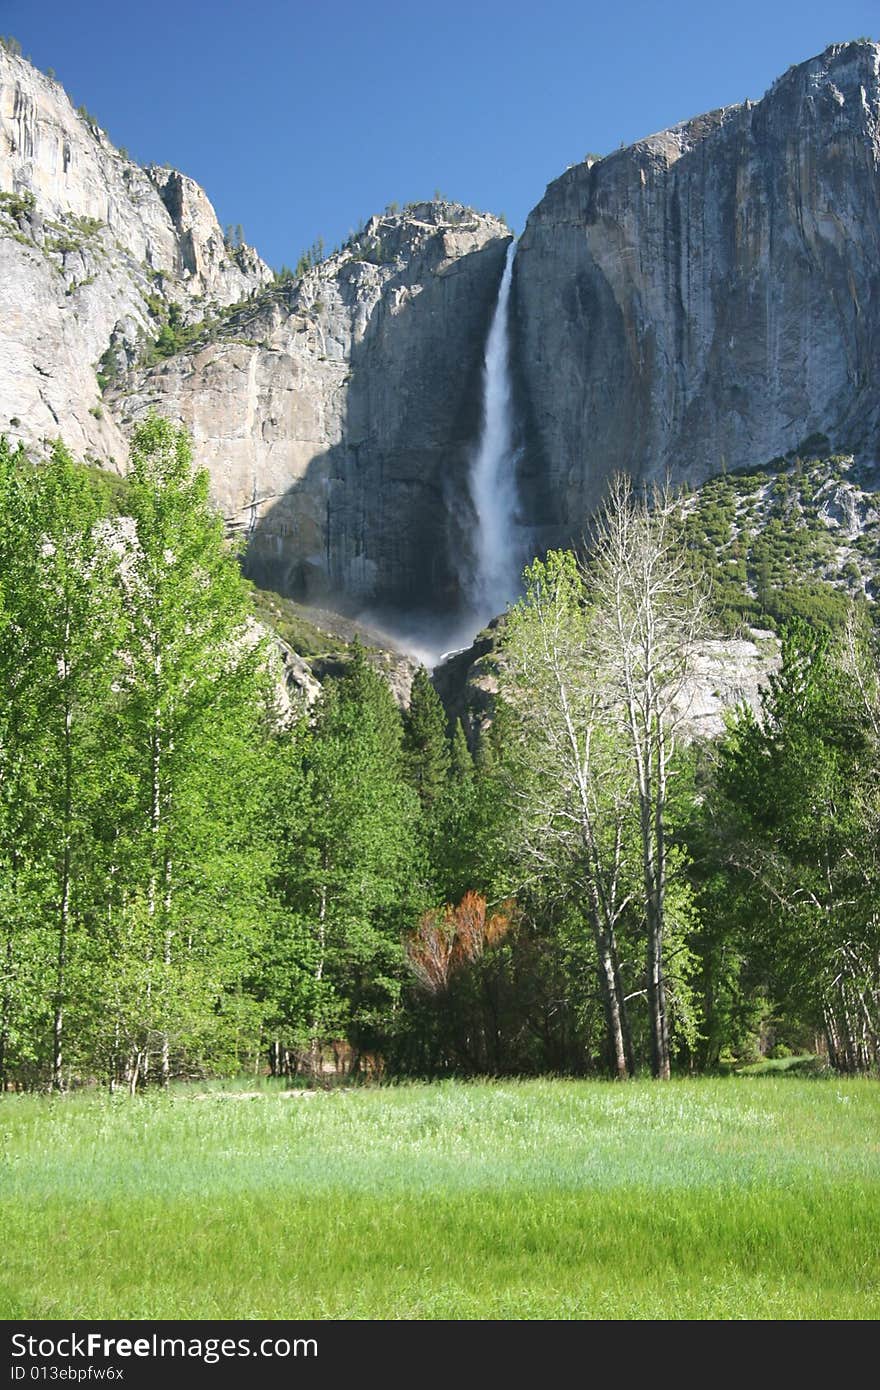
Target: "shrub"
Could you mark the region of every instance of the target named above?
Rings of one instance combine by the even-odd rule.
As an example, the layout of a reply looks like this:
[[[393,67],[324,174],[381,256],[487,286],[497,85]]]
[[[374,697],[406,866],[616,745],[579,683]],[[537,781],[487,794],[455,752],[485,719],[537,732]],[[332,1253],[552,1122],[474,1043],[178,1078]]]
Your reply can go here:
[[[0,210],[14,220],[18,220],[32,212],[35,206],[35,198],[32,192],[27,190],[20,192],[0,192]]]
[[[111,344],[104,352],[99,360],[96,370],[96,376],[99,389],[103,393],[116,375],[117,369],[117,360],[114,348]]]

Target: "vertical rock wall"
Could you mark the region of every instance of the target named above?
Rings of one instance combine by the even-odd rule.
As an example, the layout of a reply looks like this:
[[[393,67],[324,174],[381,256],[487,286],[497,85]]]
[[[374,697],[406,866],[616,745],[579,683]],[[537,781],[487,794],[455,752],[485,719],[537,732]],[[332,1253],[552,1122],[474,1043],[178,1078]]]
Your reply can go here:
[[[600,160],[575,166],[554,182],[530,217],[518,250],[514,300],[520,401],[529,440],[523,475],[527,509],[539,539],[556,540],[578,534],[613,470],[624,470],[642,478],[704,479],[717,471],[764,462],[791,449],[812,432],[826,433],[836,447],[877,452],[880,351],[880,87],[878,46],[862,41],[833,47],[782,76],[762,100],[709,113]]]

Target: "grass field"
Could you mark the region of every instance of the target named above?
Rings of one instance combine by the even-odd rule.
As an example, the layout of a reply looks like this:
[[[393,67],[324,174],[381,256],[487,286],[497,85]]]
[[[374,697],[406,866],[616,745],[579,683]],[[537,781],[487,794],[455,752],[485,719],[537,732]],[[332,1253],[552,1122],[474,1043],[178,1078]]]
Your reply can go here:
[[[554,1081],[365,1089],[287,1098],[268,1087],[252,1098],[194,1089],[132,1100],[87,1094],[62,1100],[5,1095],[0,1103],[0,1316],[7,1318],[267,1317],[424,1318],[875,1318],[880,1315],[880,1084],[771,1076],[624,1085]]]

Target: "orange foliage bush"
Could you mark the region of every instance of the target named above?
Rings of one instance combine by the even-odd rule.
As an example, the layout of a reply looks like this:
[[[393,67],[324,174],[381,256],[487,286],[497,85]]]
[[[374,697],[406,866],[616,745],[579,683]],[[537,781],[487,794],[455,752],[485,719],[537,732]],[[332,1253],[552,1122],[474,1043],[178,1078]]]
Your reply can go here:
[[[458,906],[447,904],[443,909],[433,909],[423,914],[418,926],[405,943],[408,964],[420,985],[430,993],[440,993],[448,988],[451,976],[463,965],[481,960],[485,950],[498,944],[510,929],[514,916],[514,904],[511,899],[501,904],[499,909],[488,916],[485,896],[470,890],[463,897]]]

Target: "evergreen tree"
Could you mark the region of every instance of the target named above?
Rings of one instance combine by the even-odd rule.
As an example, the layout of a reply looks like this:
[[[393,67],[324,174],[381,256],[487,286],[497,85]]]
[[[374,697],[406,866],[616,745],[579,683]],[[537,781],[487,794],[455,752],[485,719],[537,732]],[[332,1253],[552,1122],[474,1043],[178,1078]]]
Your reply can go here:
[[[451,745],[449,774],[451,782],[460,784],[469,782],[473,777],[474,771],[474,764],[462,722],[460,718],[455,721]]]
[[[825,1035],[831,1061],[842,1071],[868,1070],[880,1060],[880,928],[876,906],[880,880],[880,758],[880,699],[875,662],[853,631],[837,643],[798,620],[784,634],[782,667],[763,696],[761,720],[743,709],[722,747],[719,778],[723,800],[719,808],[724,844],[722,852],[747,905],[748,936],[775,996],[795,1025],[800,1020]]]
[[[308,1052],[312,1069],[318,1069],[323,1045],[337,1039],[348,1040],[357,1055],[374,1048],[393,1022],[403,971],[402,935],[420,905],[416,826],[419,801],[405,779],[402,722],[386,682],[371,666],[362,648],[356,643],[346,674],[326,686],[312,731],[290,745],[296,766],[291,779],[298,788],[282,854],[284,896],[288,907],[288,978],[297,986],[287,1004],[285,1021],[296,1045]]]
[[[482,795],[485,780],[475,767],[461,722],[457,720],[448,756],[448,768],[444,783],[428,815],[424,817],[429,836],[428,845],[433,880],[439,902],[458,902],[470,888],[489,892],[490,884],[481,868],[488,847],[488,824],[481,824]]]
[[[450,770],[450,750],[446,732],[446,713],[425,667],[420,666],[414,675],[409,707],[404,716],[404,754],[407,777],[419,795],[423,808],[430,809],[444,789]]]

